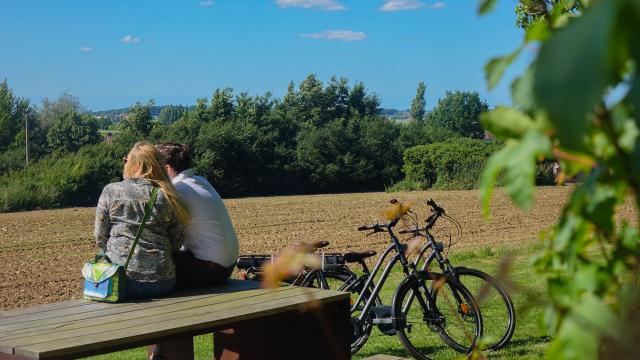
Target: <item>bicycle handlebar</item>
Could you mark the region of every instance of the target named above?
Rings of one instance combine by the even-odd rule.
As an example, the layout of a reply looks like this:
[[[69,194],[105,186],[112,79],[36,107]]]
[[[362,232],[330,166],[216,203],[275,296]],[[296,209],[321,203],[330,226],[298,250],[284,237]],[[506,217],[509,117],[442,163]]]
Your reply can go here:
[[[426,228],[422,227],[413,227],[411,228],[406,228],[400,229],[399,228],[398,233],[403,234],[412,234],[417,232],[426,230]]]
[[[439,213],[440,214],[444,214],[446,213],[444,209],[437,205],[433,199],[429,198],[427,201],[427,205],[431,206],[433,212]]]
[[[375,223],[377,224],[369,225],[363,225],[358,227],[357,230],[359,231],[363,231],[372,230],[375,232],[383,232],[388,226],[388,224],[383,224]]]

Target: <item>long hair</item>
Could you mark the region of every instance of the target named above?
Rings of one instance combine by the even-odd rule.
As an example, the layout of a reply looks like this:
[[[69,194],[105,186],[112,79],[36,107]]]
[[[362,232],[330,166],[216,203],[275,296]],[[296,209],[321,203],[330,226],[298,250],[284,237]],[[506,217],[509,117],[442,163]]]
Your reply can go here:
[[[127,161],[125,162],[123,174],[125,178],[143,178],[148,180],[163,191],[170,204],[180,221],[184,224],[188,223],[190,218],[188,213],[185,207],[177,195],[177,192],[164,168],[164,158],[160,153],[153,145],[146,141],[138,141],[133,147],[127,155]]]

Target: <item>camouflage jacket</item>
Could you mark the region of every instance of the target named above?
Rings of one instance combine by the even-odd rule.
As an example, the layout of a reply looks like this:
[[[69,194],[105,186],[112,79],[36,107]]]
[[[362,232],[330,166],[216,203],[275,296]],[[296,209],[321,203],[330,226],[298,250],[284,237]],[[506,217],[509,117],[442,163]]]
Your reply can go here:
[[[130,178],[120,182],[108,184],[103,190],[96,209],[94,235],[97,246],[104,251],[114,263],[124,265],[130,248],[143,217],[146,204],[149,200],[153,187],[152,183],[147,180],[139,178]],[[153,209],[141,235],[127,270],[127,276],[138,281],[161,281],[175,278],[175,267],[171,252],[177,251],[183,243],[183,227],[175,214],[163,192],[160,189]]]

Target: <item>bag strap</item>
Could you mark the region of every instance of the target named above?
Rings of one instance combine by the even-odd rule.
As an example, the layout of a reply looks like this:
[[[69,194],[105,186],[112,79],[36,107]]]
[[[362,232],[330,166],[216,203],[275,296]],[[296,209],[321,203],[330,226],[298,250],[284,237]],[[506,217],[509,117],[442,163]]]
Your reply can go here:
[[[149,202],[146,205],[145,210],[141,224],[140,224],[131,247],[124,266],[125,272],[128,267],[128,265],[133,254],[136,246],[138,242],[140,236],[144,228],[144,226],[149,217],[155,203],[158,191],[158,187],[154,187],[151,194]]]
[[[106,254],[104,251],[100,250],[95,256],[93,261],[96,262],[100,260],[101,259],[105,259],[108,263],[112,263],[110,259]]]

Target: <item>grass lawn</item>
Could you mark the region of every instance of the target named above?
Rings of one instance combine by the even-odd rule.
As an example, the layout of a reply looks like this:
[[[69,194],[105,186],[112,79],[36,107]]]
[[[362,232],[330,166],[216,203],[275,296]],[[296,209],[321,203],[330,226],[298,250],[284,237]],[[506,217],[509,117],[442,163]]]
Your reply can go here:
[[[549,339],[540,322],[544,302],[547,297],[543,278],[535,274],[529,263],[529,259],[536,249],[532,247],[508,248],[486,248],[457,252],[454,246],[449,257],[454,265],[460,265],[480,269],[491,274],[495,273],[499,264],[506,255],[512,255],[511,280],[516,284],[516,290],[511,293],[517,312],[517,320],[515,333],[510,343],[506,348],[489,354],[489,359],[539,359],[544,357],[544,353],[548,345]],[[377,354],[385,354],[399,356],[407,356],[397,336],[385,336],[378,329],[374,328],[370,338],[364,346],[353,358],[360,359]],[[196,359],[212,359],[212,335],[203,335],[195,338],[194,342]],[[90,359],[144,359],[146,355],[146,348],[138,348],[94,357]],[[382,299],[385,304],[390,304],[396,285],[402,278],[402,271],[393,271],[382,291]],[[434,359],[452,359],[459,358],[460,354],[448,349],[437,337],[431,336],[434,341],[433,346],[435,350],[433,354]]]

